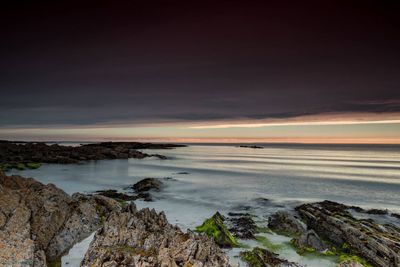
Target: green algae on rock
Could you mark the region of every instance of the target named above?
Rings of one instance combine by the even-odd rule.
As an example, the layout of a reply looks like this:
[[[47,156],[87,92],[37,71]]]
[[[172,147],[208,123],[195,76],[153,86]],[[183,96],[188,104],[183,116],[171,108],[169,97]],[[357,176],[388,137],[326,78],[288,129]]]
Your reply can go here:
[[[196,227],[196,232],[204,233],[213,238],[217,244],[221,247],[239,247],[239,244],[235,237],[232,235],[224,224],[224,217],[217,211],[212,217],[205,220],[201,226]]]
[[[280,266],[293,267],[297,267],[301,265],[299,265],[280,258],[278,257],[279,255],[265,249],[257,247],[253,248],[253,250],[249,251],[244,251],[240,253],[240,258],[244,261],[246,262],[249,267],[276,267]]]

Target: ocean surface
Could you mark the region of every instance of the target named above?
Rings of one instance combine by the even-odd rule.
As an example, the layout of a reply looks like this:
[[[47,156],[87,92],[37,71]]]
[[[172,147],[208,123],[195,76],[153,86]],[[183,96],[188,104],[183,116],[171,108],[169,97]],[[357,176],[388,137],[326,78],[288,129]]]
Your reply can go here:
[[[128,192],[125,188],[146,177],[164,178],[165,187],[161,192],[154,193],[156,202],[135,201],[138,207],[149,207],[165,212],[170,223],[179,225],[183,230],[192,229],[201,224],[203,220],[218,211],[222,213],[246,211],[255,215],[260,226],[266,226],[268,215],[280,209],[289,209],[303,202],[319,201],[325,199],[368,208],[388,209],[394,212],[400,212],[400,146],[308,145],[273,144],[261,149],[244,148],[231,145],[191,145],[187,147],[168,150],[146,150],[145,152],[165,155],[170,159],[162,160],[155,158],[120,160],[106,160],[70,165],[44,164],[41,169],[11,172],[35,178],[44,183],[52,183],[69,193],[80,192],[88,193],[103,189],[115,189]],[[289,238],[273,234],[263,234],[274,244],[278,253],[290,260],[312,267],[335,266],[336,258],[313,255],[299,256],[289,244]],[[63,259],[63,266],[77,266],[93,235],[77,245]],[[234,264],[241,261],[236,257],[240,249],[226,251]],[[241,241],[251,246],[259,245],[256,241]]]

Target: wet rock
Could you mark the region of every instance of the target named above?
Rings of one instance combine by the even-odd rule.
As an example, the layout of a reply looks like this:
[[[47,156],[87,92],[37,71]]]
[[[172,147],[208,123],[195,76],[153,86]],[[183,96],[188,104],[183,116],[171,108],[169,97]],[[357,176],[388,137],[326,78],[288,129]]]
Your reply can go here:
[[[184,145],[162,144],[141,143],[133,142],[109,142],[89,144],[73,147],[72,146],[50,145],[38,142],[17,142],[2,141],[0,144],[0,169],[7,170],[11,168],[23,169],[28,168],[35,168],[39,167],[38,163],[55,163],[66,164],[77,163],[81,161],[111,159],[121,159],[136,158],[140,159],[148,157],[155,157],[166,160],[165,156],[157,154],[153,155],[138,151],[138,149],[169,149],[177,147],[181,147]]]
[[[348,260],[338,264],[337,267],[364,267],[364,265],[354,260]]]
[[[258,231],[256,230],[258,229],[251,215],[250,214],[242,213],[228,213],[232,217],[227,220],[228,228],[229,226],[229,231],[232,233],[234,237],[242,239],[254,239]],[[243,215],[238,215],[238,214],[242,214]],[[231,215],[234,214],[233,216]]]
[[[239,245],[235,237],[231,234],[227,228],[224,223],[225,219],[218,211],[212,217],[205,220],[201,226],[196,227],[196,231],[200,233],[204,233],[213,238],[217,244],[221,247],[227,248],[236,247]]]
[[[295,238],[291,241],[294,246],[298,248],[298,252],[302,253],[315,251],[322,252],[328,249],[328,246],[323,243],[323,242],[315,232],[314,230],[309,230],[301,235],[301,236]]]
[[[121,193],[116,190],[110,189],[108,190],[102,190],[96,191],[96,194],[111,198],[113,199],[125,201],[130,201],[135,200],[138,198],[137,196],[129,195],[122,193]]]
[[[296,209],[306,223],[309,229],[313,229],[321,237],[329,241],[338,248],[346,248],[347,251],[357,255],[370,262],[375,266],[382,267],[398,267],[400,262],[400,233],[396,227],[387,225],[381,225],[370,219],[367,220],[363,219],[358,220],[352,216],[342,204],[336,203],[329,201],[317,202],[319,203],[304,204],[296,208]]]
[[[388,211],[386,208],[385,210],[381,209],[370,209],[365,212],[368,214],[382,215],[386,215],[390,213]]]
[[[162,183],[160,180],[161,179],[151,178],[146,178],[134,184],[132,187],[134,190],[134,191],[138,193],[142,192],[146,192],[151,190],[155,190],[158,191],[161,189]]]
[[[238,147],[245,148],[249,148],[258,149],[262,149],[265,147],[254,145],[241,145]]]
[[[400,219],[400,214],[394,213],[389,214],[393,217]]]
[[[253,249],[254,250],[240,252],[240,256],[242,260],[246,262],[249,267],[301,267],[301,266],[295,263],[279,258],[279,255],[268,250],[261,248],[257,247]]]
[[[86,254],[81,266],[174,266],[198,266],[211,267],[218,266],[225,267],[230,266],[227,257],[215,243],[212,239],[204,235],[198,235],[191,232],[184,233],[177,227],[169,224],[163,212],[158,214],[153,210],[145,209],[138,211],[132,203],[121,212],[114,212],[108,219],[103,226],[96,234]]]
[[[44,185],[31,178],[25,178],[18,176],[7,176],[0,172],[0,224],[0,266],[22,266],[26,265],[45,266],[47,261],[58,261],[63,254],[74,244],[87,236],[101,225],[102,217],[106,217],[112,211],[120,208],[119,202],[109,199],[107,206],[97,198],[78,195],[70,196],[52,184]]]
[[[298,218],[294,215],[286,211],[279,211],[269,217],[268,222],[268,227],[275,232],[279,234],[290,236],[297,236],[302,234],[305,233],[306,229],[303,225],[300,219]]]

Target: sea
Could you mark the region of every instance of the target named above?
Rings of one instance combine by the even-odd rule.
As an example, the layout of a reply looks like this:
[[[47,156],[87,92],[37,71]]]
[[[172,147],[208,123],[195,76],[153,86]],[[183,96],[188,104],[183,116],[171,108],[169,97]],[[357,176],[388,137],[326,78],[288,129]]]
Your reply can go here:
[[[193,230],[206,219],[218,211],[224,215],[230,212],[246,212],[252,214],[260,227],[266,227],[270,215],[279,210],[290,210],[302,203],[329,200],[365,208],[387,209],[391,212],[400,213],[400,146],[380,145],[322,145],[300,144],[257,144],[263,148],[240,147],[240,144],[190,144],[186,147],[164,150],[147,150],[143,152],[166,155],[169,159],[163,160],[153,157],[142,159],[100,160],[67,165],[55,164],[43,164],[40,169],[10,172],[27,177],[33,177],[43,183],[53,183],[71,195],[76,192],[91,193],[97,190],[114,189],[129,193],[129,186],[144,178],[150,177],[163,179],[164,187],[160,192],[153,192],[155,202],[134,201],[139,208],[149,207],[159,211],[164,211],[170,223],[177,225],[184,231]],[[273,250],[283,258],[311,267],[334,267],[338,259],[332,256],[323,256],[315,254],[299,255],[290,244],[290,238],[272,233],[261,233],[269,241],[261,243],[253,240],[238,240],[249,247],[262,246]],[[78,266],[94,235],[94,234],[77,244],[62,259],[62,266]],[[238,256],[239,252],[245,248],[226,249],[232,264],[245,266]],[[386,219],[398,223],[397,219],[387,215]]]

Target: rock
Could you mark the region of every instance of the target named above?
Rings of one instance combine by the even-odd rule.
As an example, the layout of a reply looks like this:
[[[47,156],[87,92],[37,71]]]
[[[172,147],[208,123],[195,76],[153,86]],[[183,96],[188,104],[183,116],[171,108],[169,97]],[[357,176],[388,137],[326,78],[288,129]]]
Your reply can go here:
[[[364,267],[364,265],[354,260],[348,260],[338,264],[337,267]]]
[[[177,174],[182,175],[188,175],[191,173],[183,171],[182,172],[178,172]]]
[[[121,193],[116,190],[110,189],[108,190],[102,190],[96,191],[96,194],[111,198],[113,199],[125,201],[130,201],[138,199],[138,197],[136,196],[129,195],[122,193]]]
[[[146,178],[134,184],[132,187],[133,188],[135,192],[139,193],[144,192],[146,192],[150,190],[154,190],[158,191],[161,189],[162,183],[159,179],[153,178]]]
[[[245,215],[238,216],[234,213],[230,213],[227,215],[235,214],[235,215],[230,218],[227,220],[229,224],[229,230],[233,235],[234,237],[244,239],[254,239],[258,231],[257,225],[255,223],[251,215],[244,213]]]
[[[47,145],[46,143],[30,142],[20,142],[2,141],[0,144],[0,170],[7,170],[14,168],[22,170],[28,168],[36,168],[40,167],[39,163],[57,163],[66,164],[77,163],[81,161],[91,160],[114,159],[121,159],[136,158],[140,159],[148,157],[157,157],[161,159],[166,159],[165,156],[157,154],[153,155],[144,153],[137,149],[169,149],[177,147],[182,147],[185,145],[162,144],[158,144],[131,142],[107,142],[82,145],[74,147],[70,146],[52,145]]]
[[[169,224],[163,212],[158,214],[153,210],[145,209],[138,211],[132,203],[121,212],[114,212],[107,220],[104,225],[96,234],[85,256],[81,266],[165,266],[169,266],[173,267],[182,266],[212,267],[217,266],[225,267],[230,266],[227,257],[212,239],[204,235],[197,235],[191,232],[184,233],[177,227]]]
[[[247,263],[249,267],[301,267],[298,264],[279,258],[279,255],[262,248],[256,247],[257,248],[253,248],[253,250],[240,252],[240,255],[241,259]]]
[[[303,225],[301,221],[294,215],[286,211],[279,211],[269,217],[268,222],[268,227],[275,232],[279,234],[290,236],[298,236],[304,233],[305,233],[306,229]]]
[[[370,209],[365,212],[368,214],[382,215],[386,215],[390,213],[388,211],[386,208],[385,210],[379,209]]]
[[[344,249],[349,253],[355,254],[361,257],[375,266],[382,267],[398,267],[400,263],[400,233],[398,228],[392,225],[381,225],[370,219],[355,219],[347,210],[347,206],[329,201],[307,204],[296,207],[296,209],[306,223],[309,229],[313,229],[318,235],[327,240],[337,247]]]
[[[258,149],[262,149],[265,147],[253,145],[241,145],[238,147],[245,148],[249,148]]]
[[[315,251],[322,252],[328,249],[328,247],[326,246],[315,232],[314,230],[309,230],[301,235],[301,236],[295,238],[291,241],[294,246],[298,248],[298,252],[302,253]]]
[[[196,227],[196,231],[200,233],[204,233],[213,238],[217,244],[221,247],[225,248],[238,247],[238,243],[234,236],[232,235],[224,224],[225,218],[217,211],[212,217],[205,220],[201,226]]]
[[[23,266],[27,265],[44,266],[48,263],[59,261],[61,256],[69,250],[74,244],[87,236],[101,225],[102,217],[106,217],[112,210],[116,210],[121,207],[117,201],[111,204],[113,200],[109,199],[109,205],[104,205],[95,198],[78,195],[70,196],[52,184],[44,185],[31,178],[27,179],[19,176],[7,176],[0,172],[0,186],[1,190],[0,199],[0,246],[0,266]]]

